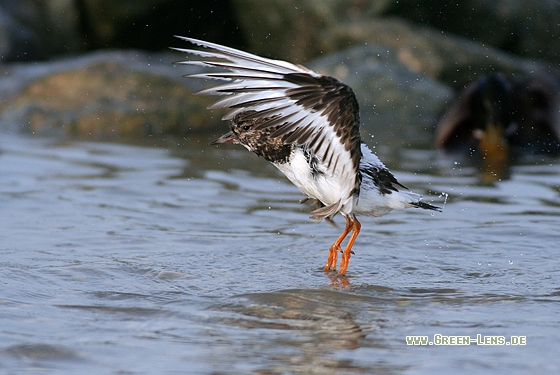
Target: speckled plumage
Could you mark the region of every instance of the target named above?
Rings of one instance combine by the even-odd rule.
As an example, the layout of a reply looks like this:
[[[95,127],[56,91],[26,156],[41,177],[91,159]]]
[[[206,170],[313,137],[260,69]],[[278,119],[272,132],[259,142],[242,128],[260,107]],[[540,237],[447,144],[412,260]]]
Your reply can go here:
[[[381,216],[394,209],[413,207],[434,210],[439,208],[420,201],[420,196],[407,191],[383,164],[361,140],[359,132],[360,121],[358,103],[351,88],[333,77],[324,76],[301,66],[282,61],[271,60],[227,47],[195,39],[179,37],[186,41],[205,49],[175,49],[201,58],[201,60],[188,60],[180,63],[223,70],[190,75],[190,77],[221,80],[227,82],[204,90],[200,93],[226,96],[210,107],[232,109],[223,119],[230,120],[230,130],[212,144],[231,142],[242,145],[249,150],[271,162],[295,185],[308,197],[318,200],[318,207],[310,214],[314,220],[331,219],[339,212],[346,218],[346,226],[343,232],[330,248],[329,257],[325,270],[336,269],[337,252],[342,251],[341,244],[347,235],[352,234],[343,253],[339,275],[345,275],[353,244],[362,226],[355,215]]]

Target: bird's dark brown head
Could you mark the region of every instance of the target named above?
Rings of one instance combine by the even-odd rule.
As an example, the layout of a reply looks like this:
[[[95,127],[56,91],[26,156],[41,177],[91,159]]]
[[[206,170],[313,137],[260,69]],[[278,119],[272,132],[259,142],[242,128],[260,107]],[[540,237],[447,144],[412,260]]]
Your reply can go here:
[[[230,121],[230,131],[219,138],[210,143],[210,145],[228,143],[241,144],[251,151],[254,151],[257,147],[259,142],[269,133],[264,130],[258,130],[255,128],[266,120],[259,118],[252,118],[251,116],[255,111],[246,111],[238,114]]]
[[[275,117],[253,117],[256,111],[246,111],[238,114],[230,121],[230,131],[211,143],[210,145],[228,143],[240,144],[250,151],[262,157],[271,162],[281,162],[286,161],[291,151],[291,145],[283,142],[286,135],[278,137],[271,136],[279,127],[279,125],[263,127],[260,126],[275,119]]]

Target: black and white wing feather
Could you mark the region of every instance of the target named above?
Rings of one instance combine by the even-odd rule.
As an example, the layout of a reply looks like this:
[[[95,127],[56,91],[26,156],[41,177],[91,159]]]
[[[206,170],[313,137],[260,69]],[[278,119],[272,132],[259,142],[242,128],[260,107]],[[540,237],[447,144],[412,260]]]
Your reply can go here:
[[[186,37],[177,37],[203,49],[174,49],[199,58],[178,63],[219,69],[187,76],[225,81],[225,83],[203,90],[200,94],[220,95],[225,97],[214,104],[209,108],[227,108],[232,109],[224,117],[225,121],[231,119],[240,112],[253,111],[247,118],[270,119],[261,124],[258,128],[278,127],[270,137],[285,136],[285,142],[306,146],[323,164],[336,180],[341,182],[339,200],[322,209],[319,216],[326,217],[334,215],[345,205],[345,212],[351,212],[352,196],[358,192],[360,184],[358,170],[361,157],[359,126],[359,108],[354,94],[350,87],[332,77],[324,76],[304,67],[283,61],[268,59],[221,45]]]

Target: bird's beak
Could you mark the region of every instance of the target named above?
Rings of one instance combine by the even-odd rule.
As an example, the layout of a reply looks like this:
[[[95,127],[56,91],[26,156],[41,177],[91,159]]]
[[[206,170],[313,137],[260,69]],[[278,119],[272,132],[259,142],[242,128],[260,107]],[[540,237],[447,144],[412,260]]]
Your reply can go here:
[[[225,143],[234,142],[237,140],[237,136],[231,131],[223,135],[219,138],[211,142],[210,145],[222,144]]]

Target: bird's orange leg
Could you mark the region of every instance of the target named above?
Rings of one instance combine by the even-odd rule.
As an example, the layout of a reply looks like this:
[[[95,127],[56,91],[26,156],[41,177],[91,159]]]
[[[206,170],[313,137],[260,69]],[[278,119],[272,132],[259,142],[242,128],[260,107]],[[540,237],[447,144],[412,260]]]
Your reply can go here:
[[[338,273],[339,276],[344,276],[347,270],[349,262],[350,257],[352,253],[352,247],[356,239],[359,234],[361,229],[361,224],[355,217],[351,219],[351,226],[352,234],[342,255],[340,269]]]
[[[343,232],[331,246],[329,250],[329,256],[326,264],[324,268],[325,271],[332,270],[336,270],[337,259],[338,255],[338,251],[342,251],[340,245],[345,238],[352,229],[352,222],[347,215],[345,216],[346,222],[346,226]]]

